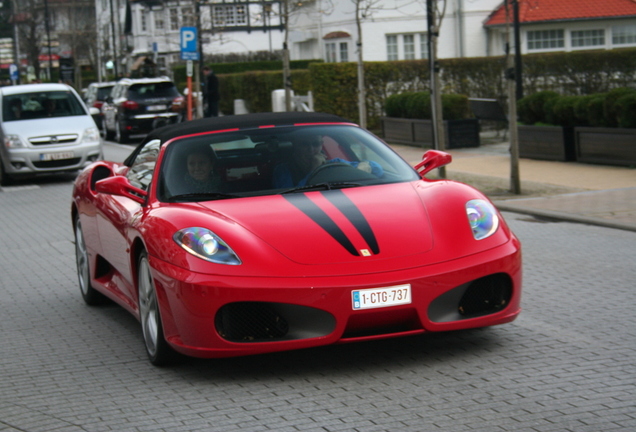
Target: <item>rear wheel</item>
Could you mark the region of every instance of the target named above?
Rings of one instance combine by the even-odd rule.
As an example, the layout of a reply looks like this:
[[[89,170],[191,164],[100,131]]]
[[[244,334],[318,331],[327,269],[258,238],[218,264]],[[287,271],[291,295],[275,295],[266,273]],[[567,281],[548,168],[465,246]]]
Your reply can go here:
[[[121,124],[119,120],[118,119],[115,123],[116,130],[115,133],[115,140],[119,143],[124,143],[128,141],[128,135],[123,129]]]
[[[161,366],[169,364],[175,361],[177,357],[176,352],[169,346],[164,337],[163,330],[155,285],[151,273],[147,254],[144,250],[139,257],[138,266],[138,304],[143,337],[147,354],[151,363],[156,366]]]
[[[105,296],[93,288],[90,281],[90,267],[89,256],[85,242],[80,221],[79,216],[76,216],[75,223],[75,247],[77,271],[81,294],[86,304],[93,306],[101,304],[106,300]]]

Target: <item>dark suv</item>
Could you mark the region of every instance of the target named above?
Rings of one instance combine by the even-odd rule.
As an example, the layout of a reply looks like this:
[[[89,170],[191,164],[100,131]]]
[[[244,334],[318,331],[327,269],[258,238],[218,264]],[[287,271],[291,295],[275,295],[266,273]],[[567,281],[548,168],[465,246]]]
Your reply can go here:
[[[154,129],[165,125],[182,121],[185,116],[185,99],[178,91],[174,83],[167,77],[159,77],[157,78],[123,79],[119,80],[102,106],[103,122],[102,126],[106,139],[115,138],[117,142],[125,142],[133,136],[137,135],[144,136]]]

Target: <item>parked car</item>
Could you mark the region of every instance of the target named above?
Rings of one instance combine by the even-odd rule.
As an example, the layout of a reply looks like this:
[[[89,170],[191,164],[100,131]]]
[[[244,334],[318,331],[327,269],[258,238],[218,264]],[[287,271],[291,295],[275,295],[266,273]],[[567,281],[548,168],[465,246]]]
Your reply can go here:
[[[520,314],[521,282],[521,245],[487,197],[469,185],[447,180],[428,180],[425,174],[452,161],[449,154],[429,149],[414,170],[375,135],[337,116],[314,113],[270,113],[200,119],[158,129],[145,138],[123,164],[101,161],[86,168],[75,181],[71,213],[76,242],[77,270],[82,297],[91,306],[108,297],[139,318],[148,358],[156,366],[171,361],[176,352],[197,357],[229,357],[425,333],[481,327],[510,322]],[[307,174],[289,164],[308,160],[321,161]]]
[[[116,83],[111,81],[112,82],[97,82],[89,84],[84,95],[84,100],[87,106],[97,108],[100,112],[93,117],[98,127],[101,131],[102,127],[103,118],[101,110],[103,104],[107,97],[109,96],[112,89]]]
[[[154,78],[124,79],[117,82],[102,107],[103,119],[103,131],[107,139],[115,138],[116,142],[124,143],[134,136],[144,136],[156,128],[170,124],[180,122],[185,119],[186,109],[184,98],[179,92],[173,82],[167,77]]]
[[[0,181],[4,184],[16,177],[41,173],[77,170],[101,158],[102,154],[101,138],[92,116],[97,112],[96,108],[87,108],[73,88],[65,84],[30,84],[0,87],[0,105],[2,109],[0,115],[0,135],[3,143],[0,147]]]

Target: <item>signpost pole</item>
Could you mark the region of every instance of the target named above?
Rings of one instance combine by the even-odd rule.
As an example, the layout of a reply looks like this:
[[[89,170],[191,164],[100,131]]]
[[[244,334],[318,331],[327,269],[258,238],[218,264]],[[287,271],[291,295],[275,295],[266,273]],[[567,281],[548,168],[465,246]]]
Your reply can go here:
[[[187,98],[187,119],[188,121],[192,120],[192,85],[193,65],[193,61],[188,59],[186,68],[187,78],[187,87],[188,91]]]

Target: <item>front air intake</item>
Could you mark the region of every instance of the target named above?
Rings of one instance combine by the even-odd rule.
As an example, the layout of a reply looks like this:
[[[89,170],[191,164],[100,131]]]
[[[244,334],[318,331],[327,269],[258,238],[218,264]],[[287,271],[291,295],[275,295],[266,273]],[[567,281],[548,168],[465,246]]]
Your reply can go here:
[[[269,341],[283,338],[287,334],[289,327],[287,322],[273,307],[266,303],[260,302],[239,302],[226,305],[221,308],[217,314],[215,322],[217,331],[224,339],[234,342],[250,342]]]
[[[458,311],[462,316],[471,317],[485,315],[497,312],[505,308],[509,302],[511,297],[512,289],[510,278],[504,274],[494,274],[474,281],[468,286],[459,303],[458,307]]]

